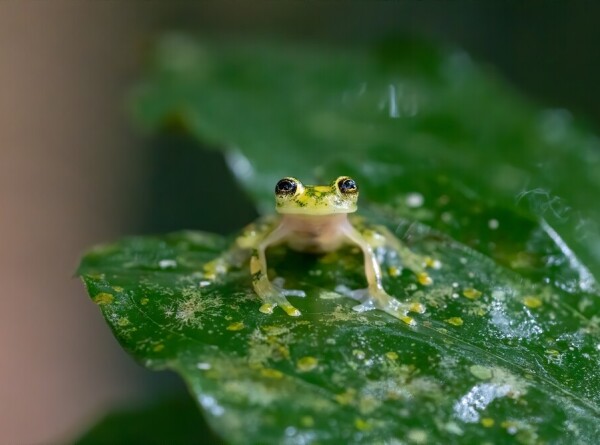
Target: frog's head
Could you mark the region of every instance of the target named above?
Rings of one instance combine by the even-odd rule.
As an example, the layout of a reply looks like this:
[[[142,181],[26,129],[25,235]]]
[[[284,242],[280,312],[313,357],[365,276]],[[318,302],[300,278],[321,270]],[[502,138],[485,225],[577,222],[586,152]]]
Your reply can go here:
[[[276,211],[281,214],[324,215],[343,213],[351,213],[357,211],[358,188],[354,180],[347,176],[340,176],[329,185],[305,186],[298,179],[291,177],[286,177],[277,182],[275,189]]]

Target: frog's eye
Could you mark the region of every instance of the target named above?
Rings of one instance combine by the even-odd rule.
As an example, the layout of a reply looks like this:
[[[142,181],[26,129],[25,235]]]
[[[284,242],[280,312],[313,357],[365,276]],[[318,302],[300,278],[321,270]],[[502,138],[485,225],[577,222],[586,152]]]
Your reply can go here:
[[[275,193],[278,195],[294,195],[298,187],[297,183],[298,182],[291,178],[284,178],[279,180],[275,187]]]
[[[338,189],[339,189],[341,193],[346,194],[354,194],[358,193],[358,188],[355,182],[352,178],[346,177],[341,177],[337,182]]]

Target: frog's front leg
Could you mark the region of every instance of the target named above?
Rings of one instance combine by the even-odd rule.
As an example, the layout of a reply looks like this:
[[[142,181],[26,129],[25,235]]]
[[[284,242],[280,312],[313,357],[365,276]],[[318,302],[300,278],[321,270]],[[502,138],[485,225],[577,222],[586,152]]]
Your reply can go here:
[[[250,271],[252,275],[252,281],[254,289],[257,294],[264,302],[259,309],[262,313],[271,314],[276,306],[280,306],[289,316],[300,316],[301,312],[287,301],[286,296],[305,296],[304,291],[294,290],[286,290],[279,286],[274,284],[269,280],[267,272],[266,249],[270,246],[277,244],[285,239],[291,233],[284,226],[280,225],[265,238],[264,238],[253,252],[250,261]]]
[[[352,298],[362,302],[352,309],[361,312],[376,309],[382,310],[412,325],[412,319],[406,315],[409,311],[422,313],[424,310],[422,305],[408,305],[400,302],[388,294],[383,287],[382,280],[382,272],[372,247],[369,243],[351,224],[347,224],[343,229],[344,234],[347,239],[361,248],[364,258],[364,266],[368,287],[364,289],[352,290],[338,286],[337,290]]]

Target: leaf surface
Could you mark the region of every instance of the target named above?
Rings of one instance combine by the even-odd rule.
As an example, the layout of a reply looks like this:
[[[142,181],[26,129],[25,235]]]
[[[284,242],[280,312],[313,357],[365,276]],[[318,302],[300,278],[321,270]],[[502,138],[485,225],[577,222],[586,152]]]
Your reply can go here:
[[[591,443],[600,433],[600,355],[598,265],[600,239],[595,227],[600,211],[589,195],[600,191],[598,139],[573,124],[567,111],[535,109],[460,52],[439,50],[402,41],[373,48],[334,49],[262,44],[202,44],[181,36],[167,36],[158,46],[151,72],[135,94],[134,109],[139,122],[152,130],[181,124],[201,142],[226,150],[233,170],[265,212],[272,208],[272,186],[279,177],[293,175],[307,182],[328,181],[343,173],[354,177],[361,188],[360,214],[391,229],[410,249],[437,260],[441,267],[433,272],[434,286],[422,287],[389,250],[379,251],[388,291],[399,299],[424,303],[427,309],[412,328],[380,311],[359,314],[352,311],[353,301],[332,292],[337,286],[364,287],[361,255],[349,248],[319,258],[278,249],[269,250],[269,264],[290,288],[306,289],[308,298],[293,300],[304,315],[293,319],[278,311],[269,317],[259,312],[247,268],[234,269],[222,280],[211,282],[202,273],[204,264],[226,250],[232,240],[197,232],[127,239],[90,251],[79,269],[91,296],[101,308],[121,344],[150,369],[174,369],[182,375],[213,428],[230,443],[474,443]]]

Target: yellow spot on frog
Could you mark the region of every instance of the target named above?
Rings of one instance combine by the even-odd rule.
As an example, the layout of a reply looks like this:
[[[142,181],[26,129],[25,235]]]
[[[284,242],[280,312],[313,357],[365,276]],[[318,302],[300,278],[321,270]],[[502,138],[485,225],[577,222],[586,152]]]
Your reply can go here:
[[[283,377],[283,373],[275,369],[269,368],[263,368],[265,369],[261,369],[261,375],[268,378],[276,379],[280,379]]]
[[[523,303],[529,308],[535,309],[543,305],[542,300],[534,296],[527,296],[523,299]]]
[[[423,304],[416,302],[414,302],[409,305],[409,311],[412,312],[421,314],[425,312],[425,307]]]
[[[313,427],[314,425],[314,421],[313,417],[309,416],[302,416],[300,420],[301,425],[307,428]]]
[[[487,417],[481,419],[481,423],[484,427],[488,428],[492,427],[495,423],[494,419]]]
[[[432,284],[433,282],[432,278],[425,272],[421,272],[417,274],[417,279],[419,283],[425,286],[428,286]]]
[[[231,323],[226,329],[230,331],[238,331],[244,329],[245,326],[243,322],[233,322],[235,323]]]
[[[344,405],[349,405],[354,402],[354,401],[356,394],[356,390],[352,388],[348,388],[344,393],[338,394],[334,396],[334,398],[339,404]]]
[[[118,286],[114,286],[113,289],[116,292],[122,292],[124,289],[122,287]]]
[[[155,352],[159,352],[163,350],[165,348],[164,344],[160,343],[153,347],[153,351]]]
[[[150,300],[146,297],[145,297],[141,299],[140,302],[141,305],[147,305],[149,301]]]
[[[396,277],[400,275],[400,270],[399,268],[394,266],[390,266],[388,269],[389,276]]]
[[[360,431],[368,431],[372,429],[372,425],[367,421],[364,420],[360,418],[356,418],[354,424],[356,428]]]
[[[312,370],[316,368],[318,364],[318,360],[315,357],[307,356],[298,360],[296,365],[299,372],[307,372]]]
[[[105,305],[110,304],[114,301],[114,297],[112,294],[106,293],[100,293],[93,297],[94,302],[99,305]]]
[[[472,288],[468,288],[463,290],[463,295],[467,298],[473,300],[477,299],[482,296],[482,292],[476,289]]]
[[[398,355],[396,352],[392,351],[385,353],[385,355],[386,357],[391,360],[397,360],[399,356]]]
[[[250,270],[251,274],[255,274],[259,272],[260,270],[260,262],[257,256],[252,256],[250,260]]]
[[[455,326],[461,326],[463,325],[463,321],[462,318],[458,317],[451,317],[451,318],[444,320],[448,323]]]

